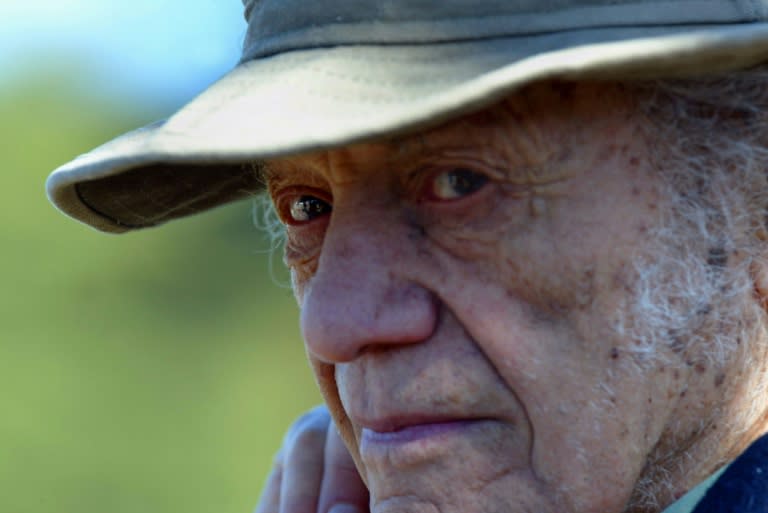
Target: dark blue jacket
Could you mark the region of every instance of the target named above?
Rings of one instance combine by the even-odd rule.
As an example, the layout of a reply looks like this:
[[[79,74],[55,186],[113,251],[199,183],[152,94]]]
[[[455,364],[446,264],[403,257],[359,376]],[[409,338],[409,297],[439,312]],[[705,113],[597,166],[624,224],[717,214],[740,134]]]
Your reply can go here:
[[[712,485],[692,513],[768,513],[768,434],[752,444],[742,455],[732,462],[719,479]]]

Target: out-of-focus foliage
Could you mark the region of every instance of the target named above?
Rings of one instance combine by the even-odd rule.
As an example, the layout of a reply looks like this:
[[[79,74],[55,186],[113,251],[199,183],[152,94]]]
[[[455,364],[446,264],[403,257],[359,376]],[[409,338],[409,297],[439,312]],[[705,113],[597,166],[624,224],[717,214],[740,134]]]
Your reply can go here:
[[[297,329],[297,313],[288,287],[275,285],[269,271],[269,241],[252,226],[249,204],[241,204],[144,232],[117,236],[103,235],[67,219],[46,202],[43,186],[45,177],[56,166],[122,132],[169,113],[99,97],[75,81],[76,68],[66,76],[55,73],[30,75],[0,87],[0,252],[0,391],[0,511],[11,513],[124,513],[239,513],[251,511],[284,430],[299,412],[318,402]],[[286,282],[284,273],[275,271],[277,281]],[[279,255],[271,257],[279,269]]]

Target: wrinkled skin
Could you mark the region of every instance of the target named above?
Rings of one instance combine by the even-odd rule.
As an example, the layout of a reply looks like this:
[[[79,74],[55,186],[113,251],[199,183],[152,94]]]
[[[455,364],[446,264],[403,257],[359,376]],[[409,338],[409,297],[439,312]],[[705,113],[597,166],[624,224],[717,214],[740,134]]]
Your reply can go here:
[[[667,347],[658,347],[658,360],[639,362],[630,354],[633,341],[620,337],[615,327],[631,295],[636,257],[652,250],[651,229],[660,223],[666,205],[629,97],[616,85],[537,84],[498,105],[424,133],[273,161],[266,172],[271,196],[287,228],[286,261],[292,272],[306,346],[328,408],[350,453],[345,452],[323,409],[311,413],[293,429],[257,512],[323,512],[339,501],[366,508],[369,495],[353,469],[353,460],[370,492],[370,511],[377,513],[622,513],[654,453],[672,454],[681,446],[695,470],[673,475],[671,491],[659,499],[664,507],[730,458],[745,442],[715,428],[702,434],[699,421],[725,402],[733,406],[736,387],[712,378],[729,369],[693,369]]]

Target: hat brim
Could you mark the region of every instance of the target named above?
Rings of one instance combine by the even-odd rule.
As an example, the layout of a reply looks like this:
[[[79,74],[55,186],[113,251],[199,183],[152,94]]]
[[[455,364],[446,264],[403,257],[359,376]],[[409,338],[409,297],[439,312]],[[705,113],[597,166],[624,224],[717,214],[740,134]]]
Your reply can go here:
[[[258,193],[261,188],[253,163],[278,156],[328,148],[377,137],[390,136],[428,127],[493,103],[519,87],[542,79],[642,79],[702,75],[749,67],[768,60],[768,23],[593,29],[517,37],[423,45],[343,46],[292,51],[243,63],[167,120],[124,135],[56,170],[46,182],[50,199],[63,212],[97,229],[115,233],[153,226]]]

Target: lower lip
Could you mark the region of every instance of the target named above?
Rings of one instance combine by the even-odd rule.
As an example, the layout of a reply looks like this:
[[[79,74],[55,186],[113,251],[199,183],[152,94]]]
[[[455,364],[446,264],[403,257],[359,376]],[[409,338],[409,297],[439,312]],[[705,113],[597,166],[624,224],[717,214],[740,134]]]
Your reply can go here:
[[[362,439],[363,443],[387,444],[399,444],[406,443],[426,438],[437,437],[455,432],[464,429],[478,421],[450,421],[443,422],[420,424],[405,427],[395,431],[383,432],[379,432],[366,428],[362,429]]]
[[[412,463],[414,459],[422,460],[438,455],[451,448],[457,442],[488,421],[482,420],[458,420],[454,421],[419,424],[405,427],[396,431],[379,432],[366,428],[362,429],[360,444],[360,452],[363,459],[377,459],[383,457],[392,464],[394,455],[399,455],[401,462],[405,463],[402,458]]]

